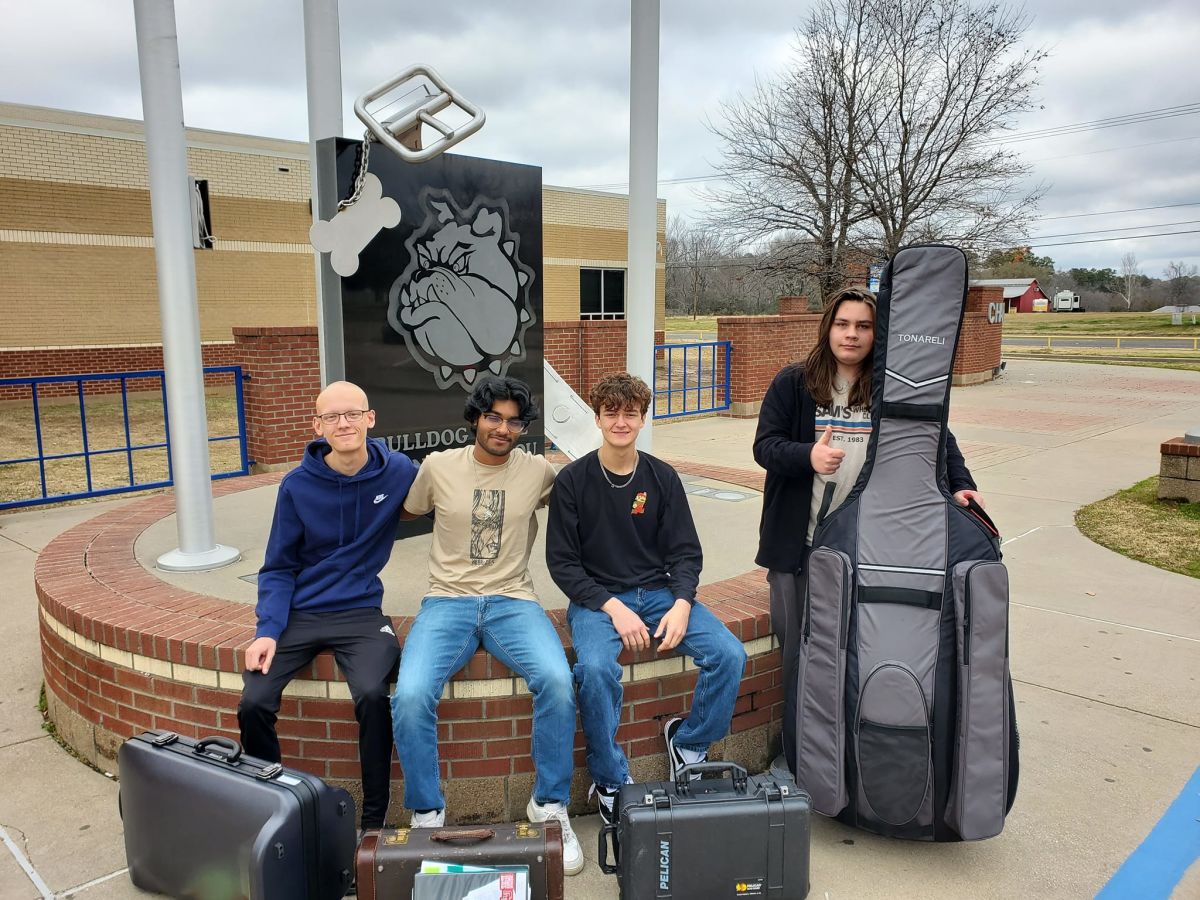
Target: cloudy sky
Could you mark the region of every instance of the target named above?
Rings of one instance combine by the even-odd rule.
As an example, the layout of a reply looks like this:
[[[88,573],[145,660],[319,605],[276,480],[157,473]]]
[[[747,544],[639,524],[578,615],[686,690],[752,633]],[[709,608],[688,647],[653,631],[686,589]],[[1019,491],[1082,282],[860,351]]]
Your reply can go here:
[[[1052,256],[1059,266],[1119,266],[1122,253],[1134,252],[1146,274],[1160,276],[1167,259],[1200,265],[1200,6],[1192,0],[1031,0],[1025,7],[1033,20],[1026,41],[1052,51],[1041,71],[1038,111],[1015,125],[1018,133],[1080,125],[1072,132],[1014,144],[1033,166],[1033,180],[1050,185],[1030,234],[1037,252]],[[341,0],[345,134],[359,136],[363,128],[352,115],[353,98],[413,62],[427,63],[487,112],[487,125],[461,152],[541,165],[546,184],[623,190],[627,171],[629,8],[625,0],[405,3],[398,0]],[[735,10],[726,0],[663,0],[661,37],[660,193],[671,212],[694,216],[701,210],[700,183],[670,181],[709,175],[720,161],[718,144],[705,125],[726,101],[783,68],[790,57],[793,31],[809,7],[808,1],[742,0]],[[307,136],[301,0],[176,0],[186,123],[192,126],[302,140]],[[60,0],[40,3],[6,3],[0,43],[0,100],[133,118],[141,118],[132,0]],[[1139,124],[1098,128],[1090,123],[1149,112]],[[1116,235],[1163,234],[1138,240],[1105,240]]]

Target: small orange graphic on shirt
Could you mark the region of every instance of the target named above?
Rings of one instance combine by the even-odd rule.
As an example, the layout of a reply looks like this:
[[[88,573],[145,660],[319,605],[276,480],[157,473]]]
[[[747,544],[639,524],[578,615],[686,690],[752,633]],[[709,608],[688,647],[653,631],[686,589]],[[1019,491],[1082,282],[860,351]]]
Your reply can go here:
[[[636,495],[632,505],[631,514],[634,515],[640,515],[644,514],[644,510],[647,499],[647,493],[644,491],[640,491]]]

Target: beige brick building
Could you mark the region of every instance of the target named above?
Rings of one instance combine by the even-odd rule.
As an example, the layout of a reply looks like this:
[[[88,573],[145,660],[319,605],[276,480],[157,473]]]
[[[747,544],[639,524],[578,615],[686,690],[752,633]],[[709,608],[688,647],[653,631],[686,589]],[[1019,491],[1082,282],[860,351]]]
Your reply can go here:
[[[0,102],[0,354],[37,348],[127,347],[161,342],[146,162],[141,122]],[[307,238],[310,219],[308,147],[305,143],[188,128],[189,173],[207,181],[216,238],[214,249],[195,252],[201,336],[205,344],[229,342],[234,326],[315,325],[316,319],[312,251]],[[553,321],[621,317],[616,301],[623,293],[626,246],[627,198],[619,195],[546,186],[543,190],[544,320]],[[656,330],[663,328],[665,273],[660,252],[656,284]],[[665,201],[658,201],[659,247],[665,246]]]

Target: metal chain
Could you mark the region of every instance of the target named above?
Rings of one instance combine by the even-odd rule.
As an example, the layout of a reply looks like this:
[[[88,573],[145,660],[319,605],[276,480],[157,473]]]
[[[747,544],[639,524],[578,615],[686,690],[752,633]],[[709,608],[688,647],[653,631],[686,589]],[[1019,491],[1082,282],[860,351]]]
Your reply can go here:
[[[373,138],[369,130],[364,133],[363,140],[358,153],[358,166],[353,185],[353,191],[347,199],[338,202],[338,207],[339,212],[359,201],[368,167],[370,145]]]

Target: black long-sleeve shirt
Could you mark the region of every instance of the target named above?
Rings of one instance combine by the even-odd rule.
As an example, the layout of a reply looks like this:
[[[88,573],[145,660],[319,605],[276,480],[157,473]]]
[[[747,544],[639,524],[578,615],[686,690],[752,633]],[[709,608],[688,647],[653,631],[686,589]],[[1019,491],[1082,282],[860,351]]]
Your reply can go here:
[[[674,468],[650,455],[642,452],[634,476],[609,474],[606,481],[596,450],[567,465],[557,476],[550,500],[546,550],[547,565],[554,581],[572,602],[597,610],[615,594],[638,587],[649,589],[670,588],[675,597],[694,602],[702,564],[702,550],[682,483]]]

